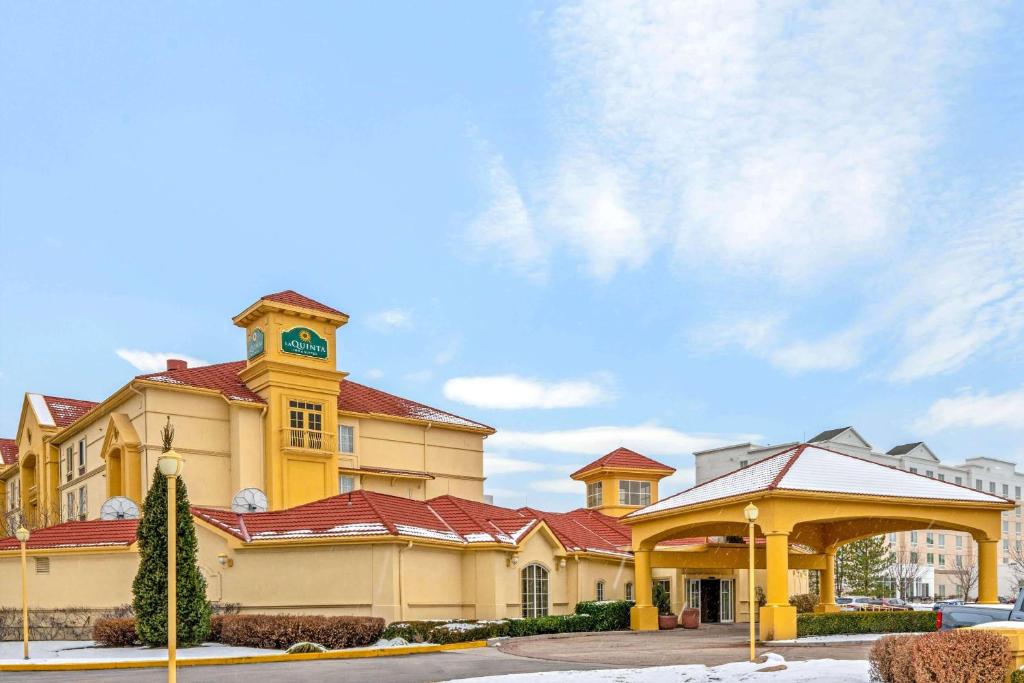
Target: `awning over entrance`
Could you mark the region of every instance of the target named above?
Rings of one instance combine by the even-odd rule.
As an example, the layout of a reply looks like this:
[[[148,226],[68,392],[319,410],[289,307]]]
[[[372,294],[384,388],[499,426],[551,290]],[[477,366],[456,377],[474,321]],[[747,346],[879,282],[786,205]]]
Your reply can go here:
[[[756,534],[765,538],[765,550],[757,565],[767,568],[766,605],[760,612],[762,640],[795,638],[796,611],[788,602],[788,570],[792,567],[821,567],[821,611],[837,610],[834,598],[834,556],[836,548],[854,540],[883,533],[928,528],[969,532],[978,544],[979,580],[979,603],[997,603],[996,548],[1001,529],[1001,512],[1015,507],[1012,502],[998,496],[905,471],[813,445],[801,444],[771,457],[699,485],[627,515],[621,521],[632,527],[632,546],[635,556],[637,606],[633,609],[634,630],[657,629],[656,608],[649,604],[651,568],[667,559],[655,546],[668,539],[697,536],[746,536],[749,529],[742,510],[752,501],[759,509]],[[742,553],[717,552],[713,566],[747,567]],[[802,546],[816,560],[793,562],[792,545]]]

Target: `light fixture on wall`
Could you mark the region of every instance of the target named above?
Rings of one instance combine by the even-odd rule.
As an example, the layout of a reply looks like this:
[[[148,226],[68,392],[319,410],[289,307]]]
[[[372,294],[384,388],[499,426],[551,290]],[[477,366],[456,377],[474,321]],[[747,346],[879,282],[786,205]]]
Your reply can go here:
[[[519,560],[517,554],[510,554],[508,558],[508,566],[514,567],[518,565]]]
[[[233,559],[228,557],[227,553],[220,553],[217,557],[218,561],[221,566],[225,568],[229,568],[233,566]]]
[[[559,561],[559,565],[558,565],[560,569],[565,569],[567,563],[565,558],[561,558]]]

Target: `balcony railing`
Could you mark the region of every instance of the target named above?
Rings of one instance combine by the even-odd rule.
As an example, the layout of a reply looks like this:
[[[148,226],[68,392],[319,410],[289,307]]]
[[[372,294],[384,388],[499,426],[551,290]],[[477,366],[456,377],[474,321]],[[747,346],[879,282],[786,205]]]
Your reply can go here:
[[[332,433],[311,430],[284,428],[282,432],[282,447],[289,449],[311,450],[332,452],[336,451],[336,436]]]

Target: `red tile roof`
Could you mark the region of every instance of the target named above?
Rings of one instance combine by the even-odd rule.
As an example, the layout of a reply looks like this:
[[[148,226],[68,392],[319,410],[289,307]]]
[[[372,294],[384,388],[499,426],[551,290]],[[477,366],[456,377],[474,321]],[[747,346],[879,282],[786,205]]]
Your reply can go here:
[[[28,549],[41,549],[71,547],[128,546],[135,542],[138,520],[91,520],[67,522],[49,527],[32,530],[27,546]],[[18,549],[20,545],[14,536],[0,538],[0,551]]]
[[[586,472],[601,468],[621,468],[658,470],[670,473],[675,472],[675,469],[626,448],[620,447],[585,466],[570,475],[573,479]]]
[[[337,404],[340,411],[362,414],[379,414],[415,420],[482,430],[494,432],[491,427],[408,399],[402,398],[346,379],[341,382]],[[245,361],[232,362],[139,375],[135,379],[217,390],[230,400],[264,403],[263,399],[244,384],[237,374],[247,366]]]
[[[16,463],[18,459],[18,450],[17,443],[14,439],[2,438],[0,441],[0,462],[4,465],[12,465]]]
[[[262,296],[261,300],[271,301],[324,312],[347,317],[345,313],[291,290],[286,290],[279,292]]]
[[[96,402],[69,398],[49,396],[44,395],[43,397],[58,428],[62,428],[77,420],[99,404]]]

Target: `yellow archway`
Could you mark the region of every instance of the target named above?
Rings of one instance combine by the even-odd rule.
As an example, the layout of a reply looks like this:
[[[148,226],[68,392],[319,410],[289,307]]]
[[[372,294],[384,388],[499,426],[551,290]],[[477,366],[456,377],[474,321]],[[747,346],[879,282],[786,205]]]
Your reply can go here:
[[[698,536],[740,536],[748,534],[743,509],[751,501],[760,509],[756,534],[766,540],[759,564],[767,569],[766,606],[760,609],[760,635],[763,641],[796,637],[796,611],[789,603],[788,571],[791,567],[814,568],[822,570],[819,611],[837,611],[834,593],[834,555],[837,547],[867,536],[914,529],[931,528],[969,532],[978,543],[979,603],[997,603],[997,548],[1001,530],[1001,512],[1015,507],[1012,502],[991,494],[935,480],[815,446],[801,445],[648,506],[621,519],[632,527],[632,545],[635,556],[636,605],[632,610],[631,625],[634,630],[657,630],[657,610],[651,603],[651,569],[669,562],[675,554],[655,550],[658,543],[669,539]],[[694,566],[746,567],[741,554],[718,548],[713,554],[690,560]],[[794,544],[807,548],[810,556],[806,561],[790,551]]]
[[[101,451],[101,455],[106,464],[106,497],[125,496],[141,504],[142,475],[141,468],[141,441],[130,419],[124,413],[114,413],[110,417]]]

